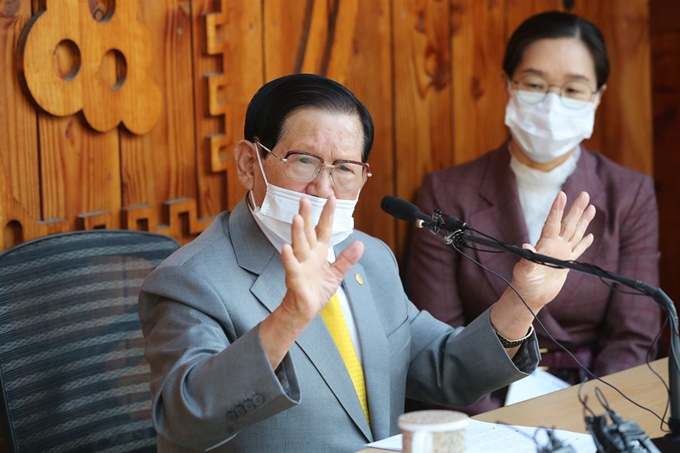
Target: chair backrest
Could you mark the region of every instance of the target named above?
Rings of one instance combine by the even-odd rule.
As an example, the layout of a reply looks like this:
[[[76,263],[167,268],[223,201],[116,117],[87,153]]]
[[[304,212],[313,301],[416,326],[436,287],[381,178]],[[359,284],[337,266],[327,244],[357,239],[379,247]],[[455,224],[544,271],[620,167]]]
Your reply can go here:
[[[156,437],[150,415],[149,367],[143,357],[143,341],[137,309],[137,297],[144,278],[165,258],[180,246],[174,239],[160,234],[117,230],[92,230],[55,235],[20,244],[0,254],[0,376],[4,416],[8,422],[5,435],[10,452],[156,452]]]

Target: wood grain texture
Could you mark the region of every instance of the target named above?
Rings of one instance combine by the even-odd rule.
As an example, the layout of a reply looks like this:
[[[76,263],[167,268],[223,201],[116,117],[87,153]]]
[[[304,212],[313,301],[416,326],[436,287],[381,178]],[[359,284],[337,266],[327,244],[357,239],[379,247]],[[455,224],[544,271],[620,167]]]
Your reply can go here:
[[[654,139],[654,172],[659,210],[660,230],[660,248],[662,252],[660,264],[660,286],[675,303],[676,308],[680,308],[680,236],[680,210],[678,210],[678,199],[680,195],[680,179],[677,175],[677,170],[680,166],[680,154],[677,149],[680,142],[680,25],[677,21],[668,19],[680,17],[680,2],[673,0],[652,0],[650,4],[650,22],[652,61],[652,94]]]
[[[120,142],[121,169],[125,183],[123,187],[123,206],[129,207],[144,204],[152,206],[161,214],[163,200],[197,197],[197,165],[194,148],[193,85],[191,62],[193,57],[190,2],[178,0],[145,0],[140,3],[138,18],[150,31],[154,46],[154,69],[151,75],[163,95],[163,105],[156,126],[147,134],[141,136],[131,134],[124,130],[119,131]]]
[[[506,0],[506,22],[505,27],[506,41],[509,39],[512,33],[524,20],[533,15],[543,12],[554,10],[564,10],[562,0]]]
[[[452,69],[453,79],[453,141],[454,163],[459,164],[473,159],[499,146],[507,137],[504,121],[505,107],[508,97],[505,79],[502,74],[502,61],[505,45],[505,34],[504,21],[506,6],[504,0],[483,1],[469,0],[454,0],[453,5]],[[485,30],[484,34],[477,32],[480,28]]]
[[[392,2],[388,0],[379,0],[368,2],[360,0],[355,10],[354,4],[339,8],[336,36],[334,43],[342,43],[343,47],[339,48],[335,44],[329,57],[328,76],[341,81],[363,102],[371,113],[375,127],[375,137],[369,161],[373,175],[362,191],[355,215],[357,228],[383,240],[399,255],[404,243],[399,243],[395,235],[394,229],[389,227],[395,221],[380,210],[380,202],[384,195],[395,193],[395,174],[398,163],[394,160],[396,145],[394,134],[394,83],[392,73],[392,38],[391,34]],[[352,40],[339,38],[345,29],[354,31]],[[356,22],[355,27],[347,24],[348,19]]]
[[[36,113],[20,89],[17,74],[17,66],[14,59],[15,50],[23,27],[32,15],[30,2],[15,2],[0,2],[0,90],[0,247],[7,247],[44,233],[45,229],[36,231],[31,226],[41,219],[40,199],[39,156],[37,142]]]
[[[576,2],[572,12],[594,22],[603,33],[609,54],[611,70],[607,88],[596,114],[596,124],[593,138],[585,143],[587,147],[598,151],[625,166],[651,175],[653,169],[651,103],[651,67],[649,33],[649,9],[647,0],[631,0],[616,3],[616,8],[601,2]]]
[[[394,3],[393,19],[394,55],[395,127],[395,162],[408,162],[408,165],[395,165],[396,196],[413,202],[424,175],[432,171],[453,165],[453,128],[451,46],[451,12],[449,3],[433,0],[399,0]],[[397,222],[397,245],[402,246],[407,243],[412,225],[402,222]],[[405,260],[405,250],[398,250],[400,260]],[[417,231],[413,234],[426,234]]]
[[[394,248],[398,247],[395,240],[396,222],[382,213],[378,208],[383,195],[395,193],[392,114],[393,114],[391,28],[391,2],[384,0],[368,2],[354,0],[329,2],[317,0],[290,3],[282,0],[264,2],[265,79],[270,80],[286,74],[305,72],[315,72],[343,83],[368,107],[375,124],[375,141],[369,160],[373,174],[362,191],[361,198],[355,213],[356,228],[378,237]]]
[[[137,20],[137,9],[139,0],[120,2],[99,20],[93,16],[87,0],[45,0],[43,9],[33,16],[23,31],[17,56],[20,74],[33,100],[45,111],[58,116],[67,116],[82,111],[88,125],[101,132],[109,131],[122,122],[134,133],[143,134],[149,131],[157,121],[161,102],[161,94],[153,79],[149,77],[153,44],[148,28]],[[55,70],[51,62],[55,48],[68,43],[74,55],[72,69],[63,73]],[[109,80],[105,75],[102,66],[106,54],[116,56],[118,74]]]
[[[602,415],[605,411],[598,402],[595,392],[595,387],[599,390],[612,409],[626,420],[634,420],[651,439],[664,435],[660,428],[660,420],[646,410],[624,399],[616,390],[592,379],[581,386],[575,385],[565,389],[475,416],[475,419],[492,423],[503,423],[531,427],[542,426],[582,433],[588,433],[585,426],[583,405],[579,400],[579,391],[583,398],[587,398],[588,405],[595,414]],[[645,364],[606,376],[602,379],[619,390],[627,397],[662,417],[669,395],[659,377],[663,378],[664,383],[668,381],[668,359],[660,359],[649,364],[654,372]]]
[[[194,93],[196,130],[195,149],[198,166],[198,212],[201,219],[213,216],[226,209],[232,208],[245,193],[237,177],[233,158],[233,150],[237,142],[241,139],[247,103],[263,82],[262,71],[262,14],[260,2],[251,2],[243,0],[226,0],[214,1],[201,0],[192,2],[192,20],[194,32]]]
[[[395,162],[394,147],[394,127],[393,123],[394,107],[392,69],[391,2],[387,0],[377,0],[368,2],[361,0],[357,4],[341,1],[338,9],[335,36],[330,54],[327,76],[344,83],[366,106],[371,113],[375,127],[375,138],[369,161],[373,175],[362,190],[355,214],[355,227],[381,239],[399,254],[403,246],[397,243],[395,235],[394,220],[380,210],[380,202],[385,194],[394,194],[396,168],[404,163]],[[344,30],[354,30],[351,39],[344,37]]]
[[[110,228],[118,228],[120,224],[118,214],[121,207],[121,180],[119,154],[119,138],[116,130],[100,133],[89,128],[77,115],[59,118],[41,112],[38,117],[41,159],[41,183],[43,211],[43,217],[46,221],[65,220],[69,226],[69,231],[78,229],[78,216],[93,212],[105,211],[115,215],[112,219]]]
[[[267,0],[263,5],[263,46],[265,51],[263,64],[265,81],[269,81],[285,75],[303,72],[302,67],[307,54],[307,43],[309,39],[309,31],[315,4],[315,0],[301,0],[293,2],[282,0]]]

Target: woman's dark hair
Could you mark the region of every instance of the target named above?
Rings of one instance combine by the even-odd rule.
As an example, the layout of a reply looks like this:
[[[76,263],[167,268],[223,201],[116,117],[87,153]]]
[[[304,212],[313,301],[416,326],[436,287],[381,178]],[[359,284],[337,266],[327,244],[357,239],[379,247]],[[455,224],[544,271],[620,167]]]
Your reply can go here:
[[[284,123],[288,116],[295,111],[304,108],[317,108],[337,113],[357,115],[361,122],[364,134],[362,156],[362,161],[366,162],[373,143],[374,133],[374,127],[370,114],[364,105],[344,86],[332,80],[322,76],[313,74],[295,74],[282,77],[268,82],[258,90],[250,102],[246,112],[244,131],[244,138],[252,142],[257,139],[266,147],[273,149],[281,137]],[[263,149],[263,158],[267,154]]]
[[[507,45],[503,62],[503,71],[511,78],[522,59],[526,48],[534,42],[545,38],[576,38],[581,40],[589,50],[594,60],[598,91],[606,82],[610,72],[608,55],[604,39],[599,29],[592,23],[573,14],[556,11],[551,11],[532,16],[525,20],[513,33]]]

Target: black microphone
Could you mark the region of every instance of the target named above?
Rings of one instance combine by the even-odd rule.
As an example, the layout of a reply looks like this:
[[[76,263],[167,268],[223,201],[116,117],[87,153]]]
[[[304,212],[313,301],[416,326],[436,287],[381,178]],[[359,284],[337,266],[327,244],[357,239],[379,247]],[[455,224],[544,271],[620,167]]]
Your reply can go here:
[[[417,206],[407,201],[390,195],[385,195],[381,201],[381,208],[382,210],[395,218],[409,222],[416,222],[416,227],[421,228],[424,226],[429,226],[433,224],[433,218],[421,212]]]
[[[435,216],[429,216],[421,212],[417,206],[405,200],[389,195],[385,195],[381,202],[381,209],[393,217],[409,222],[415,221],[417,228],[428,227],[438,232],[440,228],[450,232],[471,229],[468,225],[455,217],[446,215],[436,211]]]

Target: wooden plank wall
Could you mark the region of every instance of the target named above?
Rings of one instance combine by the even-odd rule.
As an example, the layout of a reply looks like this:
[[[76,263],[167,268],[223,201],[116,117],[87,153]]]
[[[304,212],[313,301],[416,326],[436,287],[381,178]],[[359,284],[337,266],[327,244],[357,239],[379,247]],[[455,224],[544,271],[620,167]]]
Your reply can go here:
[[[680,3],[676,0],[651,0],[650,5],[650,31],[652,55],[652,83],[654,170],[660,221],[660,246],[662,253],[660,265],[660,273],[661,287],[675,303],[680,308],[680,219],[680,210],[677,203],[680,198],[680,179],[677,174],[680,167],[680,154],[677,149],[680,142],[680,22]]]
[[[662,286],[676,284],[668,294],[680,299],[676,275],[680,266],[680,220],[672,203],[680,193],[680,186],[673,172],[679,161],[671,146],[679,141],[680,30],[671,18],[678,17],[678,1],[669,0],[385,0],[137,0],[137,21],[149,30],[153,61],[149,71],[163,102],[154,128],[138,136],[122,126],[103,132],[94,131],[80,113],[58,117],[37,108],[20,86],[15,55],[23,27],[46,3],[38,0],[0,0],[0,249],[49,233],[92,228],[125,228],[164,232],[186,243],[207,226],[214,215],[233,206],[244,194],[235,176],[231,151],[241,136],[246,105],[258,87],[267,80],[293,72],[318,72],[346,84],[371,110],[376,126],[375,146],[369,159],[374,175],[364,189],[357,210],[357,227],[384,240],[404,262],[408,241],[408,225],[390,218],[378,208],[382,196],[389,194],[412,200],[425,173],[469,160],[499,146],[507,135],[503,121],[507,93],[500,69],[505,43],[512,30],[526,17],[540,11],[566,8],[597,23],[605,34],[612,61],[612,77],[597,116],[596,131],[588,146],[629,167],[657,176],[661,212],[663,261]],[[62,0],[50,3],[84,2],[99,21],[113,8],[114,0]],[[102,64],[103,77],[116,81],[117,61],[105,57]],[[74,62],[58,48],[49,64],[60,70]]]

